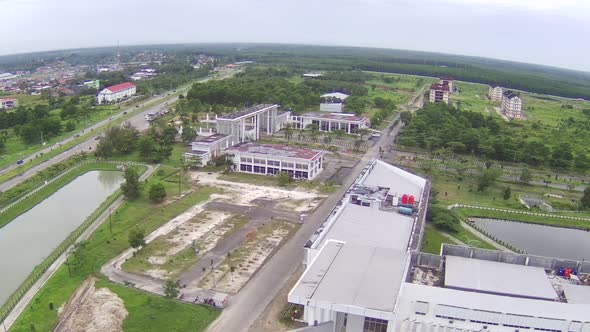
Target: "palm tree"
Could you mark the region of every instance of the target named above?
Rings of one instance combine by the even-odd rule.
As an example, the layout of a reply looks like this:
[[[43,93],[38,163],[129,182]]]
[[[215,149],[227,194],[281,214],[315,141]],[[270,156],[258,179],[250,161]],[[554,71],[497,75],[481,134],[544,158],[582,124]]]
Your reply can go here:
[[[360,128],[356,130],[356,135],[357,133],[360,137],[361,142],[363,138],[363,136],[368,135],[370,131],[366,128]]]
[[[285,138],[289,141],[291,140],[293,133],[292,129],[291,124],[286,124],[284,128],[285,132]]]
[[[301,140],[305,138],[304,131],[302,128],[299,132],[298,136],[297,137],[298,140]]]
[[[323,139],[323,143],[328,146],[331,144],[332,140],[332,136],[330,134],[326,134]]]
[[[355,140],[354,144],[353,151],[358,152],[362,146],[363,145],[363,141],[359,139],[360,140]]]

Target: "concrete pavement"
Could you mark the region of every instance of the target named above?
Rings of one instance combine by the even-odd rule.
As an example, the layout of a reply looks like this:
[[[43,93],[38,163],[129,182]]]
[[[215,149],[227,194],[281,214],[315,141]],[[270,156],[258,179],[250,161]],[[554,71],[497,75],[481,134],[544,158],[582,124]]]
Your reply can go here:
[[[379,147],[383,148],[392,141],[399,130],[401,124],[391,130],[392,123],[381,132],[391,135],[381,135],[378,142],[366,152],[358,163],[343,181],[342,186],[333,194],[327,198],[305,222],[293,237],[282,246],[244,287],[238,294],[233,297],[230,304],[222,313],[217,320],[213,322],[207,331],[218,332],[233,331],[231,332],[246,331],[264,311],[283,287],[297,270],[303,262],[304,255],[303,246],[320,225],[328,216],[336,204],[341,200],[348,188],[360,173],[368,161],[379,156]]]

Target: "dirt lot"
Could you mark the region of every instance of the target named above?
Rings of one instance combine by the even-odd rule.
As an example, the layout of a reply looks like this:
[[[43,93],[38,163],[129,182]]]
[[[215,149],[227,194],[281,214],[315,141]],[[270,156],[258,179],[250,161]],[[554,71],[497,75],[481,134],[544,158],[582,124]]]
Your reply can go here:
[[[236,294],[248,281],[256,271],[257,271],[279,246],[286,237],[296,228],[296,224],[277,220],[263,226],[256,231],[251,232],[248,236],[248,240],[237,250],[231,253],[231,255],[215,268],[215,281],[210,271],[202,280],[199,286],[205,289],[213,289],[217,291],[229,294]]]
[[[242,245],[248,232],[253,231],[275,219],[299,223],[306,214],[316,208],[325,197],[315,192],[299,190],[287,190],[282,188],[219,180],[216,174],[209,174],[201,172],[196,172],[191,175],[198,185],[220,188],[223,194],[213,194],[208,201],[200,203],[168,222],[151,235],[156,234],[151,241],[123,264],[123,269],[129,272],[137,273],[161,280],[180,277],[184,282],[197,281],[203,276],[202,267],[194,268],[196,263],[201,259],[213,260],[215,265],[224,261],[226,253],[238,250]],[[216,279],[220,282],[218,288],[232,293],[240,289],[295,225],[290,225],[276,229],[276,233],[269,233],[268,243],[261,244],[250,254],[249,261],[257,262],[244,265],[241,271],[228,280]]]
[[[83,283],[61,311],[61,317],[55,332],[94,332],[111,331],[115,332],[122,331],[122,324],[128,313],[122,300],[115,294],[106,288],[96,289],[94,286],[95,278],[90,278]]]

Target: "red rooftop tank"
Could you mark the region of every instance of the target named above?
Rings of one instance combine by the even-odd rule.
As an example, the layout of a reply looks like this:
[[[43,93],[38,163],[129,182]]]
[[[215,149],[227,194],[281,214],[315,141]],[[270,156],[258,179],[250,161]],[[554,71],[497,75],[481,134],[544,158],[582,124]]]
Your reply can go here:
[[[410,195],[408,199],[408,204],[413,205],[415,201],[415,197],[412,195]]]
[[[406,194],[402,195],[402,204],[408,204],[408,196],[409,195]]]

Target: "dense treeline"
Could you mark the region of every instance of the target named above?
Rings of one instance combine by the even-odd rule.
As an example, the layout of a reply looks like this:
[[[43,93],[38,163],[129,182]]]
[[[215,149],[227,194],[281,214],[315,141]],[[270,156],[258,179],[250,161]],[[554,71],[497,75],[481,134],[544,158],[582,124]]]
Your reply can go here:
[[[52,58],[57,57],[74,64],[94,64],[113,59],[114,54],[119,53],[124,61],[132,54],[145,50],[163,52],[181,59],[203,53],[221,57],[227,62],[254,60],[258,63],[287,65],[292,68],[339,71],[360,70],[380,71],[431,76],[452,75],[461,80],[489,84],[497,84],[510,88],[545,94],[550,94],[559,96],[590,99],[590,73],[552,67],[483,58],[414,51],[349,47],[330,47],[295,45],[231,44],[196,44],[194,45],[161,45],[86,49],[44,52],[0,57],[0,67],[7,71],[16,70],[31,70]]]
[[[569,97],[590,99],[590,74],[583,72],[552,67],[481,58],[424,52],[397,50],[342,47],[328,47],[284,45],[256,45],[238,53],[231,50],[225,50],[230,58],[237,58],[255,60],[260,63],[286,65],[304,69],[329,70],[361,70],[433,76],[451,75],[458,79],[472,82],[488,84],[497,84],[514,89],[519,89],[531,92]]]
[[[414,146],[433,151],[444,151],[461,154],[472,154],[483,157],[503,161],[522,162],[535,166],[539,166],[547,164],[555,168],[564,169],[574,168],[579,171],[585,171],[590,169],[590,160],[588,156],[588,143],[590,139],[590,120],[578,121],[570,119],[562,123],[556,128],[543,127],[538,123],[527,124],[517,123],[507,123],[495,116],[485,116],[480,113],[465,111],[460,111],[448,105],[441,104],[427,104],[423,109],[418,111],[412,117],[404,116],[405,120],[408,124],[403,130],[398,140],[399,144],[405,146]]]
[[[362,115],[370,106],[378,109],[370,119],[372,125],[377,126],[394,112],[396,107],[391,100],[380,97],[372,98],[368,96],[369,91],[364,82],[371,79],[372,75],[358,71],[342,72],[328,72],[318,79],[306,80],[292,79],[303,73],[297,70],[271,67],[251,67],[233,78],[194,85],[185,99],[181,101],[176,110],[185,116],[203,111],[219,113],[233,109],[248,106],[259,103],[277,103],[297,114],[307,111],[318,111],[321,95],[328,92],[341,92],[352,95],[346,100],[345,111]]]
[[[193,86],[186,96],[189,101],[197,100],[204,104],[215,105],[222,105],[237,108],[259,103],[278,103],[287,108],[295,110],[302,110],[319,104],[319,94],[310,87],[305,84],[290,81],[286,78],[291,75],[290,71],[272,68],[267,69],[249,68],[233,78],[216,81],[209,81],[204,84],[197,84]]]
[[[26,144],[38,143],[59,135],[63,130],[68,131],[74,130],[76,126],[75,122],[80,121],[90,114],[92,99],[87,98],[83,100],[77,96],[67,99],[62,97],[54,98],[49,96],[46,103],[41,103],[31,107],[19,105],[13,112],[0,112],[0,129],[6,130],[12,129],[15,135],[19,136]],[[8,136],[7,130],[2,136],[3,138]]]

